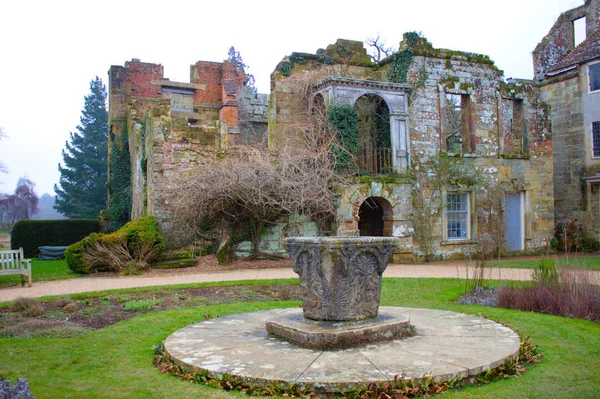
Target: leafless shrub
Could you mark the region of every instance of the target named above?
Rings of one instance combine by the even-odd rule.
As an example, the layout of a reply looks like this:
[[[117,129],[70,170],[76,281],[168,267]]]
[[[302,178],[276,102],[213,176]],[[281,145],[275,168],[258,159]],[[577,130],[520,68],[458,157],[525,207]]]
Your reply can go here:
[[[505,308],[544,313],[574,318],[580,318],[600,322],[600,287],[598,278],[587,270],[581,269],[563,269],[559,271],[560,280],[558,284],[537,283],[523,288],[517,287],[501,287],[498,292],[498,305]]]
[[[276,153],[268,153],[249,147],[244,147],[222,159],[214,159],[178,182],[176,192],[178,197],[176,212],[178,219],[197,235],[201,235],[206,221],[211,221],[227,231],[239,225],[251,226],[250,236],[254,247],[254,256],[258,255],[258,245],[260,233],[265,226],[276,222],[283,216],[299,213],[324,226],[335,210],[335,194],[332,187],[334,176],[328,152],[305,148],[296,149],[292,152],[286,148]]]
[[[14,312],[22,312],[28,316],[33,317],[41,315],[43,312],[43,308],[40,302],[33,298],[19,297],[12,301],[10,305],[10,310]]]

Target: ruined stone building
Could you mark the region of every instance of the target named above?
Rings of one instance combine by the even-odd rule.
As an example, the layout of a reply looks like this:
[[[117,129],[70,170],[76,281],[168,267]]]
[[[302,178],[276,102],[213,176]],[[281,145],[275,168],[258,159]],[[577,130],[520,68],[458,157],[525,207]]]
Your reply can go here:
[[[125,128],[129,138],[132,180],[132,218],[147,214],[155,216],[166,235],[174,229],[170,225],[173,215],[172,204],[168,203],[167,195],[174,177],[195,167],[209,157],[224,154],[230,141],[244,141],[260,140],[266,131],[266,109],[267,97],[250,90],[240,90],[246,77],[230,62],[223,63],[200,61],[190,67],[190,83],[174,82],[164,78],[162,65],[147,63],[134,59],[123,66],[111,66],[109,73],[109,113],[110,147],[115,146],[115,139]],[[244,124],[246,135],[240,135],[240,124]]]
[[[588,0],[581,6],[563,13],[533,52],[534,69],[540,90],[540,98],[547,103],[550,109],[554,159],[555,217],[559,224],[570,221],[583,226],[596,238],[600,238],[600,40],[600,2],[596,0]],[[580,22],[585,28],[586,35],[578,40],[586,39],[577,44],[574,26]]]
[[[554,233],[555,217],[573,217],[598,227],[600,168],[600,64],[598,24],[600,20],[598,0],[587,0],[584,6],[564,13],[534,52],[535,80],[505,79],[502,73],[486,55],[437,48],[414,32],[405,34],[397,53],[379,62],[372,62],[361,42],[340,40],[313,54],[294,53],[283,58],[273,71],[267,109],[266,96],[240,89],[245,77],[230,63],[199,62],[191,67],[190,83],[171,82],[163,77],[162,66],[133,60],[109,70],[110,129],[113,136],[127,127],[130,147],[134,198],[132,216],[154,214],[167,237],[171,231],[172,206],[166,198],[173,177],[202,163],[208,157],[227,154],[228,144],[264,137],[268,114],[268,149],[275,152],[289,145],[301,145],[302,127],[335,108],[348,107],[356,109],[359,147],[354,154],[355,168],[346,175],[346,183],[337,188],[340,202],[331,233],[346,236],[360,235],[399,236],[403,247],[394,254],[394,261],[410,261],[418,257],[448,257],[501,247],[501,251],[535,251],[547,246]],[[261,244],[268,250],[279,250],[285,235],[317,234],[315,226],[293,217],[283,222],[303,224],[301,229],[272,228]],[[575,48],[573,41],[572,20],[583,17],[587,20],[587,39]],[[577,192],[576,201],[569,201],[573,192]]]

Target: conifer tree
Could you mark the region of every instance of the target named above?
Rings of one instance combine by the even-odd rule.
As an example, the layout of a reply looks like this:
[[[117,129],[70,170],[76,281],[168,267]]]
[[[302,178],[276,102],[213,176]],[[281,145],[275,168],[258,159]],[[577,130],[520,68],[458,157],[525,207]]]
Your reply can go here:
[[[106,89],[101,79],[97,77],[90,82],[90,94],[85,97],[85,102],[80,119],[81,125],[76,127],[77,133],[70,132],[70,142],[66,141],[66,147],[62,152],[64,166],[59,163],[58,167],[61,174],[59,184],[54,187],[57,197],[55,207],[59,212],[70,218],[95,218],[101,210],[106,209],[107,191],[108,121],[108,113],[106,107]]]

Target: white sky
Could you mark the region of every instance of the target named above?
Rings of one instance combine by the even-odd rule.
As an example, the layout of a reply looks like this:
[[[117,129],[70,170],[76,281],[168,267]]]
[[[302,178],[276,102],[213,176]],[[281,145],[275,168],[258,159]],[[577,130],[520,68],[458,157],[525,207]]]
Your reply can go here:
[[[254,75],[259,92],[269,93],[270,74],[281,59],[295,51],[313,53],[340,38],[363,41],[378,34],[390,45],[397,45],[405,31],[419,31],[436,47],[487,54],[508,77],[532,78],[531,52],[556,21],[560,13],[583,4],[583,0],[505,0],[501,2],[485,0],[437,0],[323,1],[306,0],[299,2],[231,0],[226,1],[84,0],[74,1],[16,0],[0,2],[0,126],[9,137],[0,142],[0,160],[9,170],[9,174],[0,174],[0,192],[13,192],[19,177],[26,176],[35,182],[38,194],[53,193],[53,185],[59,181],[58,163],[62,161],[61,150],[78,124],[90,81],[97,75],[108,85],[107,73],[110,65],[122,65],[133,58],[164,65],[165,77],[175,81],[189,82],[189,66],[199,60],[223,61],[231,44],[235,46]]]

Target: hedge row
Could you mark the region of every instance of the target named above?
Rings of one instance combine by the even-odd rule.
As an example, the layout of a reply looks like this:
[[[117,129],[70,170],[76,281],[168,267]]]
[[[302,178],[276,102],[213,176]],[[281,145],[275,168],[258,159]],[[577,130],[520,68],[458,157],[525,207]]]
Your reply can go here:
[[[77,242],[92,233],[100,231],[100,223],[95,219],[67,219],[65,220],[21,220],[14,224],[11,235],[11,249],[17,249],[23,246],[24,252],[24,256],[29,258],[38,256],[38,247],[43,246],[67,246]]]

